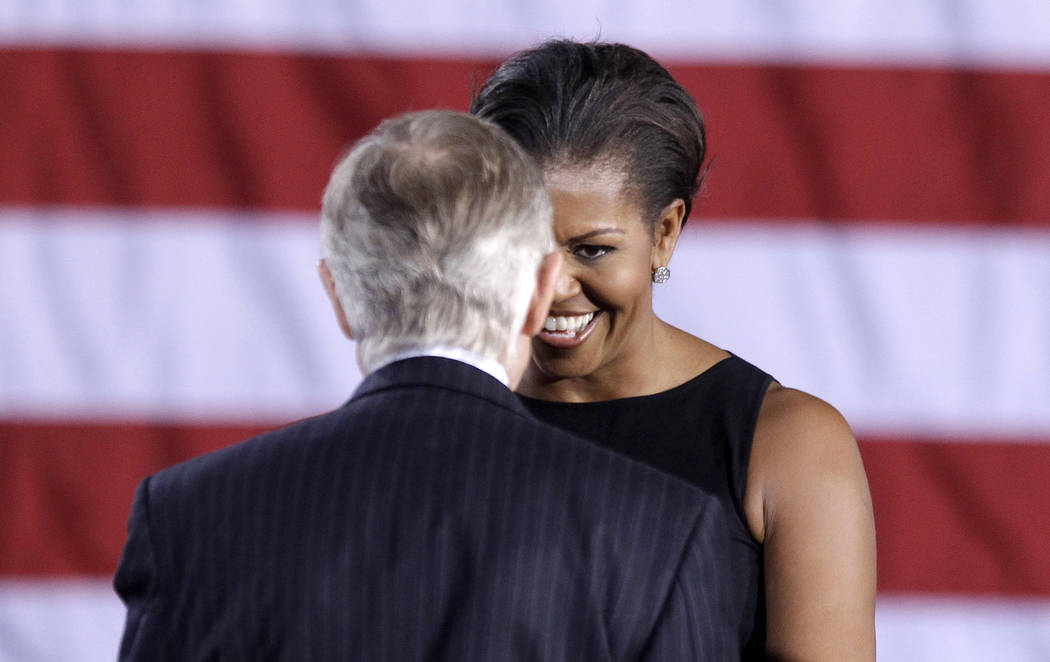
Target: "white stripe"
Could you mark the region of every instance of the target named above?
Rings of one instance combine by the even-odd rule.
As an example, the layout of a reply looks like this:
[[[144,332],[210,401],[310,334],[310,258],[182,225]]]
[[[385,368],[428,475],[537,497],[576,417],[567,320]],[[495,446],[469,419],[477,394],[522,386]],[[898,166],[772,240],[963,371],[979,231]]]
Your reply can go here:
[[[247,216],[224,212],[27,210],[6,208],[0,216],[0,416],[119,418],[131,416],[179,420],[281,421],[337,407],[359,381],[352,345],[340,335],[314,270],[318,251],[317,222],[311,217],[278,214]],[[1050,232],[1039,230],[963,230],[938,227],[912,229],[871,226],[720,224],[695,221],[684,234],[672,263],[672,280],[655,288],[657,311],[669,321],[751,360],[785,384],[815,393],[841,409],[859,433],[1050,438]]]
[[[1050,437],[1050,232],[1030,230],[963,230],[946,227],[911,229],[856,225],[775,226],[697,223],[680,243],[671,264],[673,276],[667,288],[656,287],[656,305],[668,321],[753,361],[783,383],[825,398],[841,410],[859,434],[918,434],[965,436]]]
[[[1033,662],[1050,660],[1050,601],[989,600],[950,598],[943,599],[880,596],[876,614],[877,647],[879,662],[985,662],[990,661]]]
[[[0,579],[0,662],[54,662],[58,661],[111,662],[117,658],[125,611],[108,580],[18,580]]]
[[[0,415],[75,418],[141,417],[182,420],[279,421],[311,415],[340,405],[360,379],[352,344],[340,334],[316,272],[319,249],[317,222],[299,217],[238,215],[232,212],[81,212],[9,210],[0,213],[0,304]]]
[[[1044,662],[1050,658],[1050,602],[1033,600],[990,600],[880,596],[876,614],[878,658],[881,662],[984,662],[991,660],[1008,660],[1012,662]],[[58,660],[76,660],[80,662],[108,662],[115,659],[123,626],[124,609],[107,580],[1,580],[0,588],[0,662],[52,662]]]
[[[1044,66],[1050,63],[1050,4],[1043,0],[899,0],[869,1],[783,0],[777,3],[664,0],[649,2],[615,0],[572,2],[557,0],[447,0],[440,2],[393,0],[218,0],[206,3],[177,0],[0,0],[0,41],[17,44],[54,43],[289,48],[300,50],[370,50],[399,53],[480,53],[502,55],[552,35],[628,41],[663,57],[834,59],[855,61],[983,63]]]

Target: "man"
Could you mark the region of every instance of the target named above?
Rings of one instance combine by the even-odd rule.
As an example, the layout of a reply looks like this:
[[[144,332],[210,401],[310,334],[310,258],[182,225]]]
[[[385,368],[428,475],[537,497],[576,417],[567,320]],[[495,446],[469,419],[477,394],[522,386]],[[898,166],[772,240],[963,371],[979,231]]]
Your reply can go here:
[[[321,276],[345,334],[355,339],[364,381],[347,404],[335,411],[160,472],[139,486],[115,586],[129,608],[121,660],[521,660],[732,659],[736,634],[705,628],[705,614],[718,613],[724,599],[703,580],[712,556],[728,553],[725,545],[703,536],[725,513],[685,484],[531,420],[512,393],[528,359],[528,342],[545,321],[561,257],[551,251],[551,211],[541,174],[514,142],[493,125],[466,114],[432,111],[389,120],[360,142],[334,170],[323,201]]]

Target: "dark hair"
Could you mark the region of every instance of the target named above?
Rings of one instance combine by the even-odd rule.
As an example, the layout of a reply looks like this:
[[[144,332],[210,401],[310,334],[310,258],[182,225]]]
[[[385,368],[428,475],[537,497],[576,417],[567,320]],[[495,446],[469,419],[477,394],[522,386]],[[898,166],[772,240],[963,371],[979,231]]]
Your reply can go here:
[[[676,198],[684,200],[687,219],[693,198],[700,187],[706,140],[703,118],[692,97],[665,68],[642,51],[623,44],[554,40],[518,53],[503,63],[474,95],[469,112],[496,122],[516,139],[544,168],[595,164],[622,167],[629,191],[636,195],[648,222],[654,223],[659,212]]]

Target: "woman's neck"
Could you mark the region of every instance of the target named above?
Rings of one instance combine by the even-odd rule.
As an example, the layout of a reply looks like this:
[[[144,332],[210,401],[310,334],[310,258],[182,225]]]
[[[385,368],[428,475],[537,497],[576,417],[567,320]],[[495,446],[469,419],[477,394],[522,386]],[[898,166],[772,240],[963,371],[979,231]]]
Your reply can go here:
[[[670,389],[691,379],[729,354],[719,348],[663,322],[654,316],[653,321],[625,346],[629,349],[620,355],[612,357],[589,374],[568,377],[546,374],[531,360],[517,391],[524,395],[540,399],[567,402],[591,402],[654,394]]]

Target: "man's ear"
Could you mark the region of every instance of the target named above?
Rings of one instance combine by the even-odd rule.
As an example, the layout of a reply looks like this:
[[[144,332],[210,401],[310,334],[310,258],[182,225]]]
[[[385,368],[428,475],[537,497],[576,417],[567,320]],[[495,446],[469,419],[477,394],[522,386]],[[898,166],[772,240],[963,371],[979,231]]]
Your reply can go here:
[[[543,257],[537,273],[537,284],[526,317],[522,333],[530,338],[539,333],[542,329],[549,312],[554,295],[563,257],[560,252],[552,252]]]
[[[685,221],[685,202],[681,199],[676,197],[661,213],[654,230],[651,268],[668,265],[672,256]]]
[[[318,272],[323,284],[328,297],[332,305],[340,327],[345,336],[352,340],[353,335],[342,305],[337,295],[333,278],[329,268],[322,258],[318,264]]]

